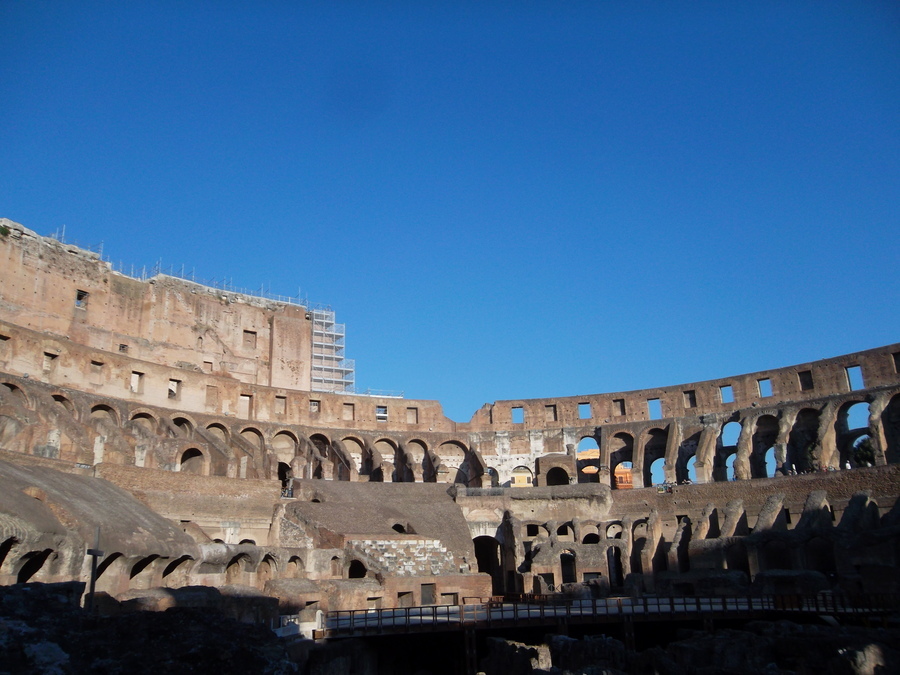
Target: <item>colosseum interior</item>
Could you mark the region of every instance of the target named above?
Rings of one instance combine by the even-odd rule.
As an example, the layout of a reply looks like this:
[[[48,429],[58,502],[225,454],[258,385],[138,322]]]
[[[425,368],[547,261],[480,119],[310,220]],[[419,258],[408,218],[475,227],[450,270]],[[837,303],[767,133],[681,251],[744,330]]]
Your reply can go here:
[[[900,343],[772,370],[645,390],[484,404],[465,424],[445,418],[439,401],[356,395],[342,352],[342,329],[330,311],[224,291],[162,274],[138,279],[115,271],[95,253],[46,238],[4,218],[0,252],[0,583],[79,581],[96,583],[95,605],[163,609],[199,586],[256,600],[239,604],[244,614],[299,615],[304,623],[332,610],[461,604],[465,598],[586,591],[596,596],[808,592],[897,593],[900,558]]]

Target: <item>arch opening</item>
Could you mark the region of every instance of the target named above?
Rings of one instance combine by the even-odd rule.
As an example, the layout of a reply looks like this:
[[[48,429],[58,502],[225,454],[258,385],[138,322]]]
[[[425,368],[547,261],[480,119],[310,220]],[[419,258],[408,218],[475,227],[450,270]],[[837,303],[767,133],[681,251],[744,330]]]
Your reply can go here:
[[[546,484],[549,486],[569,485],[570,482],[568,473],[562,467],[553,467],[546,473]]]
[[[473,539],[475,550],[477,564],[479,573],[486,573],[490,575],[492,579],[492,592],[495,596],[503,593],[502,572],[500,557],[500,546],[498,541],[494,537],[483,535]]]

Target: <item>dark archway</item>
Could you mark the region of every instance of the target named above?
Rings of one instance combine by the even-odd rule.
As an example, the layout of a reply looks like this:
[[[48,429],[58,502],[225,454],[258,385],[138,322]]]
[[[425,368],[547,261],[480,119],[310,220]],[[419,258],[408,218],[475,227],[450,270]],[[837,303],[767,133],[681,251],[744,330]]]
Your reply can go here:
[[[762,415],[756,421],[755,428],[752,439],[752,446],[750,458],[750,470],[752,478],[759,478],[772,477],[774,473],[774,465],[770,468],[769,463],[774,461],[774,448],[779,432],[779,423],[776,417],[772,415]]]
[[[812,409],[803,409],[798,414],[789,437],[787,452],[787,464],[799,473],[806,473],[814,470],[816,462],[816,450],[818,442],[819,411]]]
[[[494,537],[488,536],[479,536],[473,540],[478,568],[478,572],[490,574],[492,581],[492,593],[495,595],[501,595],[504,591],[503,586],[502,571],[500,561],[500,546],[498,541]]]
[[[43,566],[51,554],[53,549],[46,549],[42,551],[31,552],[22,557],[24,562],[18,571],[16,583],[25,583],[35,575]]]
[[[621,559],[621,550],[616,546],[611,546],[607,548],[607,560],[609,571],[610,584],[614,587],[621,587],[623,582],[623,571]]]
[[[283,489],[290,489],[292,486],[294,476],[292,470],[288,464],[284,462],[279,462],[277,468],[277,475]]]
[[[204,460],[203,453],[198,449],[192,448],[185,451],[182,455],[180,463],[180,472],[196,475],[203,475]]]
[[[765,544],[764,549],[764,554],[766,569],[771,570],[777,569],[784,570],[789,570],[793,568],[789,546],[783,541],[772,540]]]
[[[565,469],[558,467],[553,467],[546,473],[546,483],[548,486],[569,485],[569,476]]]
[[[642,475],[643,481],[643,486],[647,487],[653,485],[655,471],[658,482],[662,482],[666,479],[664,471],[666,450],[668,439],[668,430],[664,429],[655,428],[649,430],[647,440],[644,446],[643,467]],[[661,458],[663,462],[658,462]]]
[[[561,553],[560,558],[561,573],[562,583],[574,583],[577,581],[576,562],[576,557],[574,552],[570,550],[566,550]]]
[[[822,537],[814,537],[807,543],[806,550],[806,565],[807,569],[814,570],[827,575],[836,571],[836,561],[832,542]]]
[[[621,489],[626,486],[630,488],[632,484],[633,451],[634,441],[632,435],[622,432],[614,435],[610,442],[610,484],[612,489]],[[621,466],[627,468],[627,472],[619,471],[618,478],[616,469]]]
[[[348,571],[348,578],[353,579],[361,579],[366,577],[367,568],[361,561],[353,559],[350,564]]]

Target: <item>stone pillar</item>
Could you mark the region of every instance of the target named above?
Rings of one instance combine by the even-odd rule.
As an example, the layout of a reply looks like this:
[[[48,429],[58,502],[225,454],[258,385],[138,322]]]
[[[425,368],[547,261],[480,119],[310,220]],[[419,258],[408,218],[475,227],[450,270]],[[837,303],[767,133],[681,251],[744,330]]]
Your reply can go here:
[[[612,486],[612,472],[610,466],[611,459],[610,456],[610,450],[609,433],[603,428],[600,429],[599,437],[595,436],[597,438],[599,450],[599,463],[598,480],[602,485]]]
[[[647,430],[643,430],[641,433],[637,434],[634,440],[634,445],[632,453],[632,482],[635,489],[644,487],[644,451],[646,442]]]
[[[683,435],[681,425],[677,422],[672,422],[668,428],[667,442],[666,447],[664,469],[664,477],[666,482],[673,483],[677,483],[677,473],[676,469]]]
[[[878,466],[886,464],[886,457],[888,449],[888,443],[886,433],[883,422],[882,415],[889,404],[892,396],[896,392],[882,392],[875,395],[874,399],[869,406],[869,419],[868,424],[871,438],[876,451],[875,456],[875,464]]]
[[[775,445],[776,471],[781,470],[784,474],[794,467],[784,466],[788,463],[787,452],[788,444],[793,425],[798,411],[795,409],[784,409],[779,419],[779,429]]]
[[[696,475],[696,479],[698,483],[709,483],[712,479],[712,472],[715,453],[718,436],[718,431],[717,426],[705,425],[702,430],[696,453],[695,471]]]
[[[836,431],[835,427],[839,410],[838,406],[833,402],[827,404],[820,413],[817,432],[818,447],[816,457],[818,468],[825,468],[830,467],[839,468],[840,458],[837,446]]]
[[[734,463],[734,475],[736,480],[746,480],[751,478],[749,458],[752,447],[752,439],[756,418],[744,418],[740,419],[741,429],[738,440],[736,450],[736,457]]]

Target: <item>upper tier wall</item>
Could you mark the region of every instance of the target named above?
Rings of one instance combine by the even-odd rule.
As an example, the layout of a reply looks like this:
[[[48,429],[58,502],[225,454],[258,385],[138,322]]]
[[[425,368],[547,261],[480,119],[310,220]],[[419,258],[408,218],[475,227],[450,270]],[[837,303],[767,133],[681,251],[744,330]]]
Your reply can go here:
[[[228,416],[263,422],[371,431],[498,434],[523,446],[514,453],[528,453],[529,432],[556,432],[568,428],[567,443],[594,434],[595,428],[652,422],[648,401],[659,400],[661,419],[699,418],[705,415],[726,416],[741,409],[774,408],[787,404],[814,403],[833,396],[900,385],[900,343],[795,366],[689,384],[627,392],[529,400],[501,401],[483,406],[468,423],[456,423],[445,417],[438,401],[296,391],[290,388],[248,383],[222,373],[208,373],[184,363],[177,367],[147,359],[156,353],[148,348],[139,359],[127,352],[105,350],[0,320],[0,371],[91,393],[179,411]],[[849,374],[858,367],[859,386],[852,386]],[[771,387],[771,396],[760,395],[761,381]],[[723,387],[730,387],[732,401],[722,400]],[[520,409],[523,421],[514,422],[513,410]],[[565,451],[565,443],[554,451]]]
[[[310,389],[311,322],[306,308],[217,290],[161,274],[145,282],[115,272],[94,253],[41,236],[5,219],[0,223],[10,229],[8,236],[0,236],[0,319],[34,330],[65,337],[68,341],[100,351],[126,354],[139,360],[226,376],[241,382],[304,390]]]

